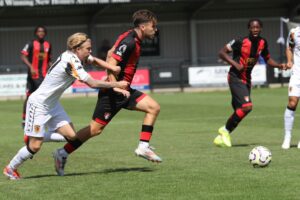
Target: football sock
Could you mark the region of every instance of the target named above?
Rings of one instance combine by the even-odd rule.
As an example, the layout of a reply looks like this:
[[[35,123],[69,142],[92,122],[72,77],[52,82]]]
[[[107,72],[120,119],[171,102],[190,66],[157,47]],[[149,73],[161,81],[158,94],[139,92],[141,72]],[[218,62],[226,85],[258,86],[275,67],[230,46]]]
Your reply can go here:
[[[10,168],[14,170],[16,169],[24,162],[28,159],[32,157],[35,153],[36,152],[31,151],[27,146],[23,146],[25,147],[22,147],[10,162],[9,165]]]
[[[230,132],[232,132],[238,125],[242,120],[251,110],[247,112],[244,111],[240,108],[236,109],[235,111],[227,121],[225,128]]]
[[[140,141],[139,145],[142,145],[144,148],[146,145],[149,146],[149,142],[151,138],[153,130],[153,126],[149,125],[142,125],[142,129],[140,133]]]
[[[291,134],[294,122],[294,117],[295,109],[290,109],[292,108],[287,107],[284,114],[284,122],[285,132],[285,136],[283,136],[287,139],[290,139],[291,138]]]
[[[46,132],[44,135],[44,142],[66,142],[66,141],[65,137],[58,133],[52,132]]]
[[[75,139],[74,141],[69,140],[68,142],[63,148],[67,154],[70,154],[77,149],[83,144],[79,139]]]

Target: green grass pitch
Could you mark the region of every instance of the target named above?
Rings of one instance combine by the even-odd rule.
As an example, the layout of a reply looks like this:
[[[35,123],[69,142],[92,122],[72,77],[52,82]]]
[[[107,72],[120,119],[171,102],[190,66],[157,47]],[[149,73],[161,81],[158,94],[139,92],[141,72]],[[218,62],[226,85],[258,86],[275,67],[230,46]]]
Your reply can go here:
[[[131,200],[135,199],[154,200],[162,199],[211,200],[255,200],[279,200],[300,199],[300,151],[295,146],[300,138],[299,114],[296,114],[293,142],[294,147],[289,150],[281,150],[281,144],[283,137],[283,116],[287,101],[287,87],[278,89],[253,89],[252,94],[254,109],[235,131],[232,136],[233,148],[216,148],[212,142],[217,133],[218,128],[223,125],[232,111],[230,104],[231,98],[229,91],[218,92],[194,93],[149,94],[161,104],[161,112],[154,130],[152,145],[156,147],[156,151],[163,159],[163,164],[154,164],[134,155],[134,150],[137,145],[144,113],[123,110],[115,117],[105,130],[103,134],[90,140],[69,157],[65,170],[66,176],[62,177],[56,176],[51,152],[64,143],[45,143],[40,151],[33,159],[26,162],[19,170],[24,179],[20,181],[9,181],[3,175],[0,179],[0,199],[26,199],[30,200],[41,199],[45,200],[62,199],[71,200],[94,199]],[[23,134],[20,127],[22,101],[7,101],[0,103],[0,131],[1,135],[0,144],[0,167],[4,167],[22,145]],[[96,101],[96,97],[63,99],[62,104],[74,123],[77,130],[88,124],[91,118]],[[256,169],[249,164],[248,155],[251,149],[259,145],[267,146],[272,152],[273,156],[270,166],[266,168]]]

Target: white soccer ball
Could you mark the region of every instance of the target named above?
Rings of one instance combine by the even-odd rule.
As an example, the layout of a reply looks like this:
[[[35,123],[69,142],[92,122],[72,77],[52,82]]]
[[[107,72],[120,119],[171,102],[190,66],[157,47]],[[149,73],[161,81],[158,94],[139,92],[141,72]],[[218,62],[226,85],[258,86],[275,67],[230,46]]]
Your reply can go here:
[[[267,148],[262,146],[258,146],[254,148],[253,148],[250,153],[249,156],[249,160],[251,164],[255,167],[265,167],[271,162],[272,156],[271,151]]]

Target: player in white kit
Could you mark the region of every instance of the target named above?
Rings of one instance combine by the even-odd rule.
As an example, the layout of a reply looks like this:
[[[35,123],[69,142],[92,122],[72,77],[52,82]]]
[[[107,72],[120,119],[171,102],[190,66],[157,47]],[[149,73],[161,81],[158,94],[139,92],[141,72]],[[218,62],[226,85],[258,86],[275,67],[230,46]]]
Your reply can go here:
[[[93,79],[84,69],[83,65],[88,63],[118,72],[120,71],[120,66],[112,66],[102,60],[91,56],[91,41],[85,33],[75,33],[68,38],[67,43],[68,50],[61,54],[55,63],[49,68],[48,73],[40,86],[29,98],[27,104],[27,109],[24,133],[29,136],[29,140],[25,146],[21,148],[8,165],[4,169],[2,173],[10,179],[15,180],[21,178],[17,170],[20,165],[40,150],[47,129],[51,132],[56,132],[61,134],[68,140],[73,141],[76,137],[76,133],[70,119],[59,102],[60,97],[66,89],[70,87],[73,82],[77,79],[94,88],[110,88],[115,87],[123,89],[127,87],[128,83],[124,81],[116,82],[107,82]]]
[[[284,123],[285,131],[284,140],[282,146],[283,149],[289,149],[290,147],[292,132],[292,127],[293,129],[295,110],[296,110],[300,95],[300,27],[296,27],[296,28],[291,29],[287,39],[287,46],[286,50],[287,64],[288,68],[291,68],[292,71],[289,83],[288,94],[289,98],[288,99],[288,104],[284,114]],[[298,148],[300,148],[300,141],[298,144]]]

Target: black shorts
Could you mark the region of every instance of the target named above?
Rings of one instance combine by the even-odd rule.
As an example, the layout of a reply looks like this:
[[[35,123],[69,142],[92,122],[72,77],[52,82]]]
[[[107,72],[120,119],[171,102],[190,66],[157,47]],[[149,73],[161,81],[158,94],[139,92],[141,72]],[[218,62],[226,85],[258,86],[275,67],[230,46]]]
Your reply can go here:
[[[234,109],[235,109],[248,106],[252,106],[252,103],[250,95],[251,93],[251,86],[247,84],[245,84],[241,82],[235,81],[237,82],[229,82],[229,85],[232,96],[232,105]]]
[[[94,112],[93,116],[93,120],[103,125],[107,125],[114,116],[123,108],[130,110],[132,110],[137,106],[135,105],[147,95],[135,89],[129,89],[130,95],[129,99],[125,97],[121,94],[113,91],[113,89],[107,89],[105,90],[100,90],[98,95],[98,99]]]
[[[30,75],[28,75],[27,79],[26,92],[26,96],[30,96],[41,84],[43,80],[43,78],[36,79],[32,79]]]

